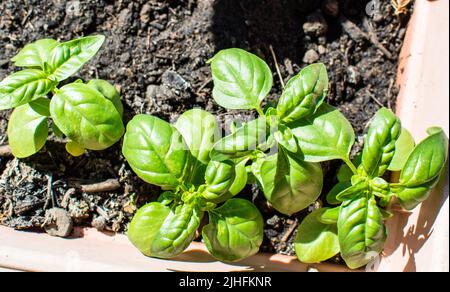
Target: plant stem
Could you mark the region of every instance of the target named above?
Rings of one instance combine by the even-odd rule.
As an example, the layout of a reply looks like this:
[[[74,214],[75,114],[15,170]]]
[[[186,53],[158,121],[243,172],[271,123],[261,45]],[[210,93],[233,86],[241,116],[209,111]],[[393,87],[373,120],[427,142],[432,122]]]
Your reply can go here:
[[[264,116],[264,113],[261,107],[257,107],[256,110],[260,116]]]
[[[355,165],[347,158],[345,159],[343,159],[343,160],[351,170],[354,174],[357,174],[357,169]]]

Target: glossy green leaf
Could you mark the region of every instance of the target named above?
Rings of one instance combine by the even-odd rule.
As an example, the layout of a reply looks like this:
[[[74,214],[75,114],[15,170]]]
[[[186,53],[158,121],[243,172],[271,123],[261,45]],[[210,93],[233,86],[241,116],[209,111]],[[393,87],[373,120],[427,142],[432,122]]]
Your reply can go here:
[[[40,98],[28,104],[23,105],[16,108],[11,115],[8,126],[8,135],[9,145],[14,156],[18,158],[23,158],[28,157],[38,152],[45,145],[48,135],[49,99]]]
[[[328,259],[339,253],[339,244],[337,232],[337,228],[335,224],[324,224],[319,220],[320,216],[328,209],[325,208],[314,211],[304,218],[298,229],[294,245],[296,254],[300,261],[304,263],[319,263]]]
[[[267,96],[271,89],[273,81],[270,69],[266,63],[257,56],[240,49],[233,48],[221,51],[214,56],[211,61],[211,67],[214,84],[213,97],[218,104],[229,109],[254,109],[259,108],[261,101]]]
[[[338,195],[345,190],[351,187],[352,186],[350,181],[346,181],[344,182],[340,182],[335,185],[328,193],[326,197],[326,199],[328,203],[333,205],[337,205],[341,203],[342,202],[337,199],[337,195]]]
[[[279,125],[279,130],[274,133],[274,137],[278,144],[280,145],[290,152],[295,153],[298,151],[298,143],[296,137],[293,135],[291,129],[283,125]]]
[[[250,154],[257,150],[259,145],[263,144],[266,141],[269,129],[265,117],[261,117],[245,124],[233,133],[217,141],[211,154],[211,158],[214,160],[223,160],[239,158]]]
[[[172,209],[158,202],[154,202],[146,205],[139,209],[132,220],[129,227],[128,234],[129,240],[144,254],[148,256],[160,258],[172,258],[182,253],[194,239],[195,233],[199,226],[203,215],[198,209],[191,205],[186,204],[177,206]]]
[[[104,42],[105,37],[100,35],[92,36],[84,37],[74,40],[62,43],[55,47],[52,51],[49,63],[52,73],[49,78],[56,81],[62,81],[73,75],[85,64],[96,55]]]
[[[335,196],[337,200],[342,202],[346,200],[351,200],[357,197],[359,197],[365,194],[369,189],[369,185],[367,181],[361,181],[359,182],[354,184],[346,189],[345,189]]]
[[[18,71],[7,77],[0,83],[0,110],[11,109],[30,102],[44,96],[49,92],[55,88],[56,83],[48,79],[45,73],[42,71],[34,69],[25,69],[27,70]]]
[[[438,129],[417,145],[409,157],[401,172],[399,182],[408,187],[415,187],[430,182],[440,175],[447,161],[448,149],[448,140],[442,129]]]
[[[323,182],[323,176],[320,164],[304,162],[296,159],[280,150],[279,154],[270,156],[266,158],[260,158],[253,164],[252,169],[253,173],[262,189],[266,198],[277,211],[287,215],[291,215],[300,211],[306,208],[317,200],[321,193]]]
[[[99,79],[93,79],[87,83],[87,85],[94,89],[98,91],[106,98],[112,102],[121,116],[123,116],[123,107],[120,96],[115,87],[107,81]]]
[[[166,188],[172,189],[176,188],[189,170],[191,161],[189,151],[184,143],[182,136],[175,128],[168,123],[156,117],[147,115],[137,115],[129,122],[124,139],[122,151],[129,164],[137,175],[146,182]]]
[[[352,269],[360,268],[365,265],[378,256],[383,249],[386,236],[386,229],[383,223],[383,217],[376,203],[375,197],[373,196],[362,196],[352,200],[346,201],[341,205],[341,209],[338,221],[338,232],[341,255],[348,266]]]
[[[277,110],[279,119],[287,123],[294,122],[312,115],[322,103],[326,96],[328,89],[328,77],[326,68],[324,64],[312,64],[302,70],[298,75],[294,77],[288,82],[278,103]]]
[[[66,145],[65,147],[67,152],[71,155],[75,157],[78,157],[84,155],[86,150],[84,147],[73,141],[69,141]]]
[[[415,145],[415,141],[409,131],[402,127],[401,133],[395,144],[395,150],[394,155],[387,170],[394,171],[400,171],[406,163],[409,156],[414,149]]]
[[[407,210],[412,210],[417,207],[417,206],[428,198],[432,190],[436,185],[439,181],[439,176],[433,180],[428,182],[421,185],[408,187],[400,187],[396,190],[394,187],[394,191],[396,194],[399,202],[402,207]]]
[[[347,160],[355,139],[355,135],[352,126],[344,116],[335,108],[327,104],[323,104],[314,115],[296,123],[292,124],[292,132],[296,137],[299,144],[300,150],[306,161],[313,162],[320,162],[335,159],[340,159]]]
[[[43,63],[49,62],[51,51],[60,43],[53,39],[42,39],[35,42],[31,43],[27,45],[15,56],[11,60],[19,67],[40,67],[43,71],[45,68]]]
[[[263,240],[263,229],[264,223],[263,218],[258,209],[249,201],[242,199],[230,199],[222,206],[214,210],[209,212],[209,224],[203,228],[203,239],[207,248],[212,255],[216,258],[223,261],[238,261],[253,255],[257,253]]]
[[[371,123],[367,134],[365,138],[362,160],[362,166],[369,177],[382,176],[387,169],[394,155],[396,142],[400,135],[401,131],[401,124],[399,119],[389,109],[381,108],[376,114]]]
[[[325,224],[337,224],[340,212],[340,205],[339,207],[331,208],[323,208],[324,210],[318,218],[319,221]]]
[[[74,83],[62,87],[53,97],[50,104],[50,110],[53,121],[57,126],[69,139],[90,150],[103,150],[111,146],[120,140],[124,132],[124,128],[121,116],[111,101],[105,98],[99,92],[84,84],[78,83]]]

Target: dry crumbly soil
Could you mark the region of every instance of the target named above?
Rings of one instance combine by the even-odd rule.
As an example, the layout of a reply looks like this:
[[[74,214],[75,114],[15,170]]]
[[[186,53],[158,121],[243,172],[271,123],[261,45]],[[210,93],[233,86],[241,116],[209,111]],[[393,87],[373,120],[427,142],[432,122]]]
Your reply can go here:
[[[125,109],[125,123],[138,113],[152,114],[173,122],[183,112],[194,107],[204,108],[218,116],[222,124],[231,119],[249,120],[255,113],[244,111],[227,111],[215,104],[211,96],[212,86],[210,69],[206,61],[220,49],[238,47],[254,52],[267,61],[276,73],[270,45],[275,52],[284,81],[295,75],[303,67],[312,62],[323,62],[328,67],[331,85],[328,102],[338,107],[353,124],[358,137],[354,152],[360,148],[365,125],[381,105],[394,108],[397,91],[395,81],[398,57],[405,33],[408,16],[394,17],[393,8],[383,0],[380,10],[368,16],[365,8],[368,1],[356,0],[229,0],[107,1],[93,0],[73,1],[3,0],[0,4],[0,80],[16,69],[9,61],[25,44],[47,36],[63,41],[90,34],[104,34],[108,39],[98,55],[71,80],[98,78],[109,80],[120,90]],[[65,153],[63,144],[52,135],[44,150],[29,159],[19,160],[0,157],[0,223],[14,228],[41,231],[46,210],[56,207],[66,208],[76,225],[94,226],[100,229],[124,232],[134,210],[134,202],[139,206],[156,198],[161,190],[144,183],[133,174],[120,152],[120,143],[106,151],[89,153],[80,158],[73,158]],[[274,211],[266,202],[256,186],[247,188],[241,196],[251,199],[261,209],[266,221],[263,251],[292,254],[295,228],[308,211],[304,211],[289,218]],[[119,179],[121,188],[113,192],[97,193],[82,192],[76,185],[101,182],[108,179]],[[325,176],[324,194],[332,187],[336,179],[331,173],[339,166],[338,161],[324,164]],[[2,111],[0,115],[0,145],[7,144],[6,126],[11,111]],[[275,85],[267,101],[273,104],[281,94],[281,83],[274,72]]]

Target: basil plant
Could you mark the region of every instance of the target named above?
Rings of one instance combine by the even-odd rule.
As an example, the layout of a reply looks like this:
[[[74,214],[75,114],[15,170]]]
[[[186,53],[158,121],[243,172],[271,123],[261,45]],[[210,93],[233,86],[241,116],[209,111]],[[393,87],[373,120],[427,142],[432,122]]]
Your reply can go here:
[[[323,184],[323,174],[319,162],[339,157],[344,157],[350,149],[350,140],[355,138],[350,126],[336,109],[324,103],[328,88],[328,76],[324,64],[314,64],[305,68],[287,83],[276,107],[261,108],[261,104],[272,88],[272,73],[266,63],[255,55],[240,49],[227,49],[220,52],[210,60],[214,83],[213,96],[218,104],[229,109],[253,109],[259,113],[259,117],[235,129],[233,133],[219,140],[214,146],[212,158],[217,161],[233,158],[249,158],[252,162],[250,170],[267,199],[276,210],[289,216],[306,208],[317,200],[321,193]],[[337,133],[322,122],[321,118],[327,114],[337,116],[343,121],[340,129],[343,133]],[[306,136],[297,132],[298,127],[309,124],[317,125]],[[311,145],[308,137],[330,145],[319,145],[307,153],[303,150]]]
[[[223,261],[237,261],[257,253],[263,239],[263,219],[258,209],[249,201],[233,197],[243,190],[247,182],[246,166],[248,158],[240,158],[215,161],[210,159],[210,155],[219,134],[219,129],[215,118],[208,112],[198,109],[193,109],[182,114],[174,126],[154,116],[148,115],[137,115],[128,124],[124,138],[123,153],[134,172],[146,182],[161,187],[164,191],[156,202],[149,203],[138,210],[130,224],[128,232],[128,239],[145,255],[158,258],[173,258],[183,252],[195,238],[204,216],[208,214],[209,222],[202,230],[203,239],[209,252],[216,258]]]
[[[83,155],[85,149],[94,150],[103,150],[113,145],[120,139],[124,132],[124,126],[122,120],[123,109],[119,94],[113,86],[104,80],[94,80],[84,83],[80,80],[58,88],[59,83],[67,79],[73,75],[97,53],[105,40],[104,36],[89,36],[62,43],[52,39],[42,39],[27,45],[12,59],[15,65],[26,69],[13,73],[0,82],[0,110],[14,109],[11,115],[8,126],[8,135],[9,145],[14,156],[21,158],[29,157],[42,149],[48,137],[50,118],[54,134],[61,137],[66,136],[68,141],[66,148],[69,153],[75,156]]]
[[[427,199],[432,189],[438,182],[447,160],[448,140],[441,128],[432,128],[428,130],[429,136],[416,146],[414,141],[409,132],[401,126],[400,120],[388,109],[382,108],[376,114],[371,123],[366,136],[363,150],[351,163],[346,156],[344,164],[337,175],[339,182],[327,195],[329,205],[339,205],[333,208],[323,208],[315,211],[308,215],[299,227],[295,244],[295,249],[298,257],[302,262],[313,263],[320,262],[328,259],[339,253],[349,267],[354,269],[364,266],[380,254],[383,249],[387,234],[384,222],[393,215],[385,209],[391,201],[395,197],[404,209],[411,210]],[[384,175],[389,171],[400,171],[400,176],[398,182],[389,182]],[[310,131],[304,127],[300,129],[305,135]]]

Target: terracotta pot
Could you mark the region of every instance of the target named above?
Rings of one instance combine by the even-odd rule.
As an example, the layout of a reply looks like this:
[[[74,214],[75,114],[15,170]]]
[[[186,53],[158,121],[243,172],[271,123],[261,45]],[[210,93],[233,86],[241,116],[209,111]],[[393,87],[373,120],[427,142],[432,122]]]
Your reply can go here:
[[[306,271],[310,270],[329,271],[349,271],[346,267],[324,263],[315,265],[302,264],[294,257],[278,255],[260,254],[238,263],[224,263],[216,261],[207,253],[204,244],[193,243],[185,253],[173,260],[163,260],[148,258],[142,255],[130,244],[125,236],[102,233],[92,229],[77,229],[72,239],[61,239],[38,233],[20,232],[4,227],[0,227],[0,270],[53,271]],[[430,1],[424,0],[417,0],[413,17],[410,23],[402,53],[398,77],[398,84],[401,88],[397,104],[398,114],[401,118],[404,126],[409,129],[417,140],[425,137],[425,129],[434,125],[443,127],[448,136],[448,113],[449,93],[447,82],[449,75],[448,61],[449,0]],[[390,232],[383,257],[369,266],[369,270],[384,271],[449,271],[449,234],[448,173],[427,201],[410,213],[396,211],[396,205],[392,206],[396,216],[387,223]]]

